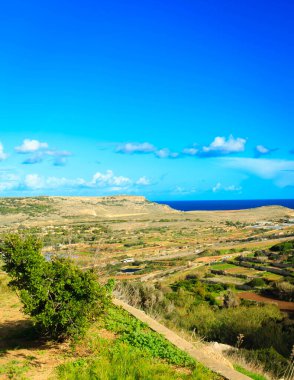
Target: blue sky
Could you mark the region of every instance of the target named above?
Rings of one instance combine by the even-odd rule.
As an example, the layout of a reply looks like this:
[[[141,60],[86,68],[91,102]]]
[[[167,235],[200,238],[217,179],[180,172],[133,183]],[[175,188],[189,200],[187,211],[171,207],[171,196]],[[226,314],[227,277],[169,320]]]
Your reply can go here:
[[[243,2],[233,0],[161,1],[55,1],[11,1],[1,3],[0,16],[0,166],[0,196],[141,194],[153,200],[184,199],[227,199],[294,198],[294,5],[293,1],[251,0]]]

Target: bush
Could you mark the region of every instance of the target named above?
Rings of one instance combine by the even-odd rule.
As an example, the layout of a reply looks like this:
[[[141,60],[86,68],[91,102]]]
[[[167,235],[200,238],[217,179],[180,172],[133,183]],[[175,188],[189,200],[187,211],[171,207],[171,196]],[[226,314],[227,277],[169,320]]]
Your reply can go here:
[[[42,242],[31,235],[23,237],[15,234],[6,237],[1,246],[1,251],[5,265],[4,269],[11,277],[10,286],[17,291],[24,306],[24,312],[32,317],[33,322],[41,331],[44,335],[52,339],[61,340],[71,337],[77,337],[83,335],[90,321],[96,317],[104,311],[110,299],[108,289],[98,283],[92,271],[83,271],[76,267],[70,260],[55,258],[51,261],[46,261],[41,252]]]
[[[279,243],[275,245],[270,248],[270,251],[275,252],[286,252],[292,249],[294,249],[294,242],[292,241],[287,241],[285,242]]]
[[[255,364],[263,364],[263,370],[266,372],[272,373],[279,378],[284,374],[289,362],[282,356],[273,348],[268,349],[251,350],[241,349],[239,354],[244,357],[246,361],[251,362]]]
[[[247,285],[248,285],[253,288],[258,287],[262,287],[266,286],[266,285],[265,281],[261,278],[255,278],[253,279],[246,284]]]

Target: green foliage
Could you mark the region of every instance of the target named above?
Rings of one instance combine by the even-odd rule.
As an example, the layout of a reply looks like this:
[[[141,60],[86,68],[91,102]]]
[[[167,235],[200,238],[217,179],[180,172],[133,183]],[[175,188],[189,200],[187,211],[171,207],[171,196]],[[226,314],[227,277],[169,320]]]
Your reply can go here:
[[[263,368],[265,372],[273,373],[276,377],[280,378],[284,374],[286,369],[288,365],[288,361],[271,347],[266,349],[252,350],[240,349],[240,353],[246,360],[246,361],[258,364],[263,363]]]
[[[205,301],[212,305],[216,305],[218,304],[214,295],[214,293],[219,293],[227,289],[229,287],[225,284],[206,284],[202,282],[195,278],[186,277],[186,279],[174,283],[171,287],[176,293],[181,289],[185,290],[191,294],[195,300],[195,304]]]
[[[275,298],[276,298],[290,302],[294,302],[294,285],[289,282],[285,281],[280,281],[282,282],[277,282],[273,283],[271,287],[265,290],[264,293],[265,295],[269,295]]]
[[[98,355],[94,357],[85,359],[79,359],[75,361],[64,364],[58,367],[57,375],[59,380],[89,380],[93,379],[106,380],[110,379],[117,380],[123,379],[128,380],[138,379],[151,380],[155,379],[162,380],[211,380],[219,378],[204,368],[197,368],[190,372],[178,370],[172,367],[160,360],[151,356],[142,350],[122,342],[117,342],[112,345],[103,344]]]
[[[52,200],[47,197],[33,197],[29,198],[4,198],[0,200],[0,214],[4,215],[9,214],[18,214],[22,213],[26,214],[30,216],[43,215],[50,212],[54,211],[52,204]]]
[[[255,278],[253,279],[246,284],[247,285],[248,285],[253,288],[258,287],[262,287],[266,286],[266,285],[265,281],[261,278]]]
[[[41,253],[42,242],[31,236],[22,237],[16,234],[7,236],[0,246],[4,262],[4,268],[12,278],[10,285],[17,291],[24,306],[24,312],[32,317],[33,322],[42,332],[47,337],[60,340],[70,337],[77,337],[83,334],[90,321],[103,312],[109,302],[109,295],[106,288],[101,286],[97,281],[93,272],[89,271],[83,272],[70,261],[66,259],[57,258],[47,262]]]
[[[126,302],[137,308],[142,309],[146,311],[150,314],[159,314],[161,313],[168,317],[173,309],[171,302],[165,297],[162,289],[158,289],[152,284],[129,282],[125,281],[117,284],[115,290]]]
[[[286,252],[292,249],[294,249],[294,241],[287,241],[275,245],[270,248],[270,251],[275,252]]]
[[[195,363],[193,359],[192,359],[183,352],[179,350],[173,346],[160,336],[149,331],[147,332],[138,330],[136,331],[127,331],[122,334],[120,340],[140,349],[141,350],[145,350],[155,357],[165,359],[169,363],[181,366],[193,366]]]
[[[153,357],[164,359],[169,363],[181,366],[188,366],[192,367],[196,365],[195,361],[188,355],[174,346],[157,333],[153,332],[143,323],[132,317],[127,313],[117,309],[110,309],[106,321],[106,328],[120,334],[119,340],[138,348],[144,352],[147,353]]]
[[[25,375],[25,374],[29,369],[29,360],[23,361],[16,360],[12,360],[2,365],[0,365],[0,377],[2,375],[9,379],[16,380],[23,380],[27,379]]]
[[[253,372],[248,370],[244,368],[239,365],[234,365],[234,369],[243,374],[246,375],[254,380],[268,380],[265,377],[259,374],[253,373]]]

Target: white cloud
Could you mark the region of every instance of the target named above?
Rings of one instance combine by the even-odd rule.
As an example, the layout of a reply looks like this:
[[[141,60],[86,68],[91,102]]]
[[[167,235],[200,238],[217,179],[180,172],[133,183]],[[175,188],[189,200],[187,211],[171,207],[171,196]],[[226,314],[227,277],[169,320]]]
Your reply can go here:
[[[105,186],[125,186],[131,183],[132,182],[130,178],[122,176],[115,176],[112,170],[107,170],[106,173],[101,173],[99,172],[95,173],[92,179],[91,183],[92,185]]]
[[[25,176],[24,183],[25,187],[29,188],[30,189],[41,189],[45,187],[45,183],[44,179],[37,174],[29,174]]]
[[[237,138],[235,139],[231,134],[228,139],[219,136],[215,138],[209,146],[204,146],[199,154],[201,156],[216,156],[229,154],[234,153],[241,152],[245,150],[246,139],[242,138]]]
[[[0,142],[0,161],[1,161],[5,160],[8,156],[9,155],[5,153],[4,150],[3,144]]]
[[[127,154],[142,154],[151,153],[155,151],[156,149],[156,147],[151,144],[147,142],[143,142],[145,143],[127,143],[119,145],[116,150],[117,152]]]
[[[144,177],[140,177],[136,182],[137,185],[141,185],[146,186],[150,184],[150,180],[147,177],[143,176]]]
[[[24,139],[22,144],[20,146],[16,147],[15,146],[15,151],[19,153],[25,154],[32,153],[48,148],[48,143],[44,142],[41,142],[37,140],[31,139]]]
[[[157,148],[153,145],[147,142],[141,143],[137,143],[129,142],[131,143],[121,144],[117,146],[116,151],[117,153],[128,154],[153,154],[158,158],[175,158],[179,157],[179,153],[170,151],[170,149],[166,148],[159,149]]]
[[[11,177],[11,182],[7,176],[5,182],[1,182],[1,175],[0,178],[0,190],[5,191],[5,190],[14,189],[18,190],[22,189],[33,190],[41,190],[63,188],[69,189],[84,188],[89,188],[93,189],[98,188],[102,188],[108,191],[131,191],[136,189],[136,186],[146,186],[150,184],[149,180],[146,176],[141,177],[136,181],[128,177],[115,175],[112,170],[108,170],[104,173],[98,172],[93,175],[92,179],[87,181],[83,178],[78,178],[70,179],[63,177],[57,177],[53,176],[49,177],[42,176],[38,174],[28,174],[22,179],[18,177]]]
[[[180,153],[172,152],[167,148],[162,148],[164,149],[157,150],[155,153],[156,157],[161,158],[176,158],[180,155],[178,154]]]
[[[61,151],[52,149],[48,149],[49,147],[48,143],[44,142],[41,142],[37,140],[29,139],[25,139],[21,145],[14,148],[17,153],[29,155],[22,163],[25,164],[35,164],[43,162],[47,157],[52,157],[53,165],[58,166],[64,166],[67,162],[67,157],[71,156],[71,152],[67,151]]]
[[[256,151],[261,154],[266,154],[270,152],[270,149],[267,148],[262,145],[257,145],[256,147]]]
[[[227,138],[218,136],[212,141],[210,145],[201,147],[198,148],[197,144],[193,144],[192,146],[184,148],[181,152],[175,152],[167,148],[158,148],[151,144],[147,142],[141,143],[134,143],[132,142],[118,145],[116,149],[116,153],[131,154],[152,154],[156,157],[162,159],[169,159],[180,158],[185,156],[206,157],[215,157],[222,156],[234,153],[243,152],[245,149],[246,139],[242,138],[235,138],[231,135]]]

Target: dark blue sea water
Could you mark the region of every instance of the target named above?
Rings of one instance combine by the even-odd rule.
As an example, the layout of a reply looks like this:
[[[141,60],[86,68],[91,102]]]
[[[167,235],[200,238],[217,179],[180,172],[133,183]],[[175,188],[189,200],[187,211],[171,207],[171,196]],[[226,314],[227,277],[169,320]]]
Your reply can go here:
[[[253,208],[262,206],[277,205],[286,207],[294,209],[294,199],[268,199],[264,200],[202,200],[180,201],[156,201],[160,204],[165,204],[175,209],[182,211],[209,210],[236,210]]]

